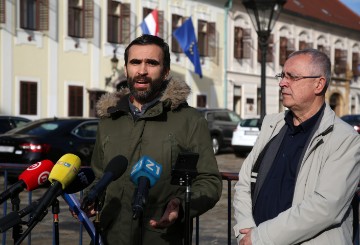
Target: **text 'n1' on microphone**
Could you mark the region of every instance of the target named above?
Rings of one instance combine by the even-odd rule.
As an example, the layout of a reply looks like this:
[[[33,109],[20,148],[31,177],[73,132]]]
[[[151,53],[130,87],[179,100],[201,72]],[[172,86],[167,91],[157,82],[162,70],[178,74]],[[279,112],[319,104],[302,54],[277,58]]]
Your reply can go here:
[[[149,189],[151,187],[158,181],[162,172],[162,166],[154,160],[147,156],[143,156],[133,167],[130,176],[131,180],[137,187],[134,194],[132,207],[133,209],[133,219],[137,219],[142,213],[147,200]]]
[[[76,177],[81,165],[81,161],[79,157],[73,154],[65,154],[60,158],[54,166],[49,176],[49,180],[51,184],[47,191],[43,195],[39,204],[33,213],[29,220],[28,225],[29,227],[37,222],[41,221],[46,214],[46,210],[52,203],[62,192]]]
[[[42,160],[44,161],[37,162],[31,165],[24,171],[18,176],[18,181],[9,188],[0,194],[0,205],[6,200],[13,197],[18,194],[26,188],[29,191],[36,189],[41,185],[45,183],[48,179],[50,172],[54,166],[53,162],[49,160]]]
[[[128,161],[127,158],[121,155],[119,155],[110,160],[104,171],[104,173],[100,180],[92,187],[86,196],[83,200],[81,204],[81,209],[85,211],[89,208],[88,207],[93,205],[97,199],[97,198],[107,187],[111,182],[119,178],[126,170],[128,165]]]

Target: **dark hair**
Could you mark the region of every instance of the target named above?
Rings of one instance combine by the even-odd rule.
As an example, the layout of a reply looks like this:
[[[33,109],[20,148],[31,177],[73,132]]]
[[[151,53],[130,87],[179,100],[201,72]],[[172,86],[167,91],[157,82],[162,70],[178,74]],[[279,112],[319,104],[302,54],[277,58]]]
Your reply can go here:
[[[129,50],[131,46],[136,45],[147,45],[154,44],[160,47],[163,51],[164,59],[163,61],[165,70],[170,70],[170,56],[169,47],[167,43],[161,38],[156,36],[145,34],[141,36],[140,36],[135,39],[129,44],[125,50],[124,56],[125,66],[127,65],[128,61]]]
[[[326,84],[323,91],[324,95],[330,83],[331,79],[331,62],[328,56],[324,53],[316,49],[308,48],[310,49],[305,49],[293,52],[288,57],[288,59],[295,56],[300,55],[307,55],[311,56],[312,64],[311,64],[320,74],[313,74],[316,75],[320,75],[324,76],[326,80]]]

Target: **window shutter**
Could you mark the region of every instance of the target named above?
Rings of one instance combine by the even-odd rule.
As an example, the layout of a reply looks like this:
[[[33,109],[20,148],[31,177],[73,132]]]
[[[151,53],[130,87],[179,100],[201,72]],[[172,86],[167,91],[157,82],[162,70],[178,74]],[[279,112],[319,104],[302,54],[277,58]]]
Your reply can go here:
[[[37,24],[37,29],[40,30],[44,31],[49,29],[49,5],[48,0],[41,0],[38,5],[39,9],[38,19]]]
[[[347,69],[347,50],[341,50],[341,54],[340,67],[340,72],[343,74],[345,74]]]
[[[87,38],[92,38],[93,36],[93,28],[94,20],[93,11],[94,7],[93,0],[84,0],[84,7],[83,5],[84,13],[84,37]]]
[[[122,38],[121,39],[121,43],[130,43],[130,32],[131,34],[130,28],[131,20],[130,22],[131,14],[131,9],[130,4],[127,3],[123,3],[121,6],[121,20],[122,18],[121,25],[121,34]]]
[[[242,53],[243,35],[243,29],[240,27],[235,27],[234,30],[234,58],[239,59],[243,58],[242,57]]]
[[[165,38],[165,30],[166,30],[165,26],[164,11],[162,11],[158,10],[158,14],[159,30],[159,36],[163,38]]]
[[[25,18],[27,15],[26,10],[27,0],[20,0],[20,28],[26,29],[27,27],[26,21]]]
[[[295,40],[293,39],[288,39],[287,47],[286,52],[286,58],[292,53],[295,51]]]
[[[5,22],[6,18],[6,4],[5,0],[0,0],[0,23],[5,23],[6,21]]]
[[[216,29],[216,24],[215,22],[212,22],[208,23],[208,33],[209,37],[208,40],[209,54],[208,52],[209,57],[215,57],[216,55],[217,46]]]
[[[353,76],[359,76],[360,74],[360,68],[359,55],[360,57],[359,53],[353,53],[352,56],[352,68]]]
[[[280,50],[279,63],[282,67],[284,65],[287,57],[287,51],[286,53],[288,40],[286,37],[280,37]]]
[[[243,29],[243,58],[245,59],[249,59],[251,58],[252,42],[251,33],[251,29]]]
[[[172,33],[182,25],[183,21],[183,17],[179,15],[175,14],[172,14]],[[178,42],[174,36],[172,34],[171,42],[172,40],[171,51],[177,53],[181,53],[182,51],[182,50]]]
[[[71,5],[71,1],[69,1],[68,14],[68,35],[71,36],[75,36],[74,19],[75,12],[73,7],[69,6]]]
[[[346,64],[347,54],[347,50],[335,49],[335,61],[334,72],[337,74],[344,74],[346,71]]]
[[[306,42],[304,41],[300,41],[299,44],[299,50],[302,50],[306,48]]]
[[[271,34],[268,40],[268,47],[267,51],[266,62],[273,62],[274,60],[273,50],[274,42],[274,38],[273,34]]]

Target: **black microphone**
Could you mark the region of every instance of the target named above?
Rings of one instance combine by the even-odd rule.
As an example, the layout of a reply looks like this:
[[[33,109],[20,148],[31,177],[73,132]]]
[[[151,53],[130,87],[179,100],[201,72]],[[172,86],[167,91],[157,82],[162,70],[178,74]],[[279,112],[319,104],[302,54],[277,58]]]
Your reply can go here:
[[[69,186],[64,189],[64,192],[67,194],[71,194],[79,192],[83,190],[91,184],[95,179],[95,175],[92,169],[90,168],[81,168],[76,177],[70,184]]]
[[[93,170],[89,168],[82,168],[78,173],[75,179],[70,184],[70,185],[63,190],[59,190],[54,196],[58,196],[62,193],[70,194],[78,192],[84,189],[90,185],[94,181],[95,177]],[[21,218],[33,212],[41,202],[42,198],[38,199],[39,200],[34,201],[29,205],[23,209],[18,211],[14,211],[5,216],[0,219],[0,233],[4,232],[14,226],[23,222]]]
[[[107,187],[111,182],[119,178],[125,171],[128,165],[128,161],[127,158],[121,155],[119,155],[110,160],[104,171],[104,173],[101,179],[92,187],[87,195],[83,200],[81,204],[81,209],[85,211],[85,209],[86,211],[88,206],[90,206],[95,203],[95,201],[100,193],[102,193]]]

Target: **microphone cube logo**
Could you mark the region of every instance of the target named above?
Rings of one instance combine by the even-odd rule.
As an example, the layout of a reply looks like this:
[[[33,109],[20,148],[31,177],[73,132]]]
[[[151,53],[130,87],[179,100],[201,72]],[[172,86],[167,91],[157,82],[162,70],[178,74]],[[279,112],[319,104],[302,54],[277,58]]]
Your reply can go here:
[[[47,181],[50,174],[50,172],[45,171],[41,173],[38,177],[38,184],[41,185],[45,183]]]
[[[31,171],[36,169],[40,167],[41,166],[41,162],[37,162],[33,164],[28,167],[27,170]]]
[[[162,170],[162,166],[156,162],[156,161],[151,158],[147,156],[143,156],[132,168],[131,173],[131,177],[132,181],[136,184],[138,183],[138,178],[141,176],[145,176],[149,178],[150,182],[150,186],[153,186],[157,181],[160,177]]]

